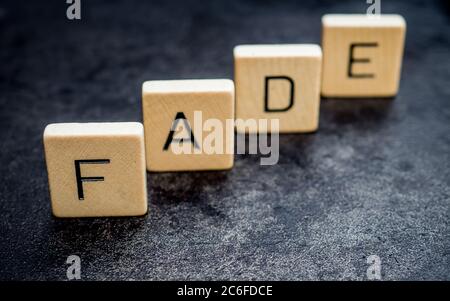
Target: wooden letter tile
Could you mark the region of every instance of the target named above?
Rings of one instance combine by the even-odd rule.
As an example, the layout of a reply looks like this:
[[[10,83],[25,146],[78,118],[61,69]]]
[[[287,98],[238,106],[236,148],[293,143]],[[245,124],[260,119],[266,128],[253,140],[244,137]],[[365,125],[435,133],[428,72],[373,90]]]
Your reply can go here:
[[[147,201],[144,134],[142,124],[133,122],[118,122],[114,123],[69,123],[51,124],[47,126],[44,132],[44,142],[52,209],[55,216],[60,217],[89,217],[112,216],[133,216],[144,215],[147,211]]]
[[[142,98],[147,160],[147,170],[152,171],[181,171],[229,169],[233,166],[234,130],[234,85],[231,80],[221,79],[213,80],[182,80],[160,81],[148,81],[143,84]]]
[[[300,132],[311,132],[317,130],[319,118],[320,94],[320,84],[322,53],[319,46],[306,44],[288,45],[241,45],[234,48],[236,93],[236,118],[245,120],[252,119],[279,119],[279,133]],[[238,131],[251,133],[262,132],[261,129],[240,126],[237,121],[236,126]]]
[[[322,38],[323,54],[322,95],[326,97],[391,97],[397,94],[399,85],[406,27],[405,19],[398,15],[326,15],[322,17],[323,34]]]

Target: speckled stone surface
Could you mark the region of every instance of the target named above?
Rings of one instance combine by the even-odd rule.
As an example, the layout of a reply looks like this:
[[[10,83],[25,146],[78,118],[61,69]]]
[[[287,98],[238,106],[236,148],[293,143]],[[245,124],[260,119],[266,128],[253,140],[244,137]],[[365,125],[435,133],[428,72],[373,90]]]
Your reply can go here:
[[[66,278],[66,258],[72,254],[80,255],[82,263],[82,279],[245,280],[366,279],[367,257],[374,254],[381,258],[382,278],[388,280],[450,279],[450,26],[448,2],[416,1],[382,1],[382,12],[402,14],[407,19],[408,29],[400,93],[395,100],[322,100],[320,128],[316,134],[284,135],[280,138],[280,160],[277,166],[259,166],[259,156],[237,156],[232,171],[213,172],[148,174],[150,214],[140,218],[55,219],[51,213],[42,142],[44,125],[52,122],[141,121],[141,85],[144,80],[161,79],[233,77],[232,48],[241,43],[320,43],[321,16],[326,13],[365,13],[366,1],[292,1],[113,1],[82,1],[82,21],[67,21],[65,1],[2,1],[0,5],[0,175],[0,279],[57,280]]]

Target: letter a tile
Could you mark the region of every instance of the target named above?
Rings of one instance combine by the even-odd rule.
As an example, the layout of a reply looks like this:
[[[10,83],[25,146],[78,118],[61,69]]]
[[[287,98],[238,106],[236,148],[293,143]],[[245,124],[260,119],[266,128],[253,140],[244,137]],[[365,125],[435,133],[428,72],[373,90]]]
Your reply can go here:
[[[47,126],[44,132],[44,142],[50,192],[53,214],[58,217],[89,217],[112,216],[135,216],[144,215],[147,211],[147,201],[144,136],[142,124],[133,122],[119,122],[115,123],[69,123],[51,124]]]
[[[208,80],[186,80],[148,81],[143,84],[142,98],[147,160],[147,170],[160,172],[171,171],[214,170],[229,169],[233,166],[234,140],[234,83],[230,80],[222,79]]]

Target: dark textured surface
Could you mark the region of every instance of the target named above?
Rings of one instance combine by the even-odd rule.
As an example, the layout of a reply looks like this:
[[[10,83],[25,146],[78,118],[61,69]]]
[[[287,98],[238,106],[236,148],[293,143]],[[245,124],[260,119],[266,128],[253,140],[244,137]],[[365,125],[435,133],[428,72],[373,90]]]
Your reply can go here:
[[[149,174],[149,215],[139,218],[90,219],[59,220],[51,216],[42,140],[44,125],[53,122],[94,121],[141,121],[140,101],[141,85],[144,80],[157,79],[232,77],[232,47],[241,43],[320,43],[320,17],[326,13],[365,13],[366,1],[325,1],[318,5],[313,2],[245,1],[179,1],[82,1],[82,21],[68,21],[65,17],[66,1],[3,1],[0,5],[0,132],[1,154],[0,175],[0,279],[65,279],[67,255],[81,255],[83,279],[288,279],[366,279],[366,257],[374,253],[381,258],[383,280],[450,279],[450,84],[450,40],[449,9],[444,2],[382,1],[382,11],[403,14],[407,21],[408,30],[400,94],[395,100],[323,100],[321,108],[320,131],[309,135],[283,135],[280,142],[280,163],[275,166],[260,167],[258,156],[237,156],[235,167],[228,172]]]

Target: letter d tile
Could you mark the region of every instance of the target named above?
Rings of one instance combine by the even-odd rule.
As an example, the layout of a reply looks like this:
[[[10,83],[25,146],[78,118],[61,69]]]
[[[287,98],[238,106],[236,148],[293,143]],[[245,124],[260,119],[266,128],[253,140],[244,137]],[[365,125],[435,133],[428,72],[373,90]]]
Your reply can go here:
[[[256,120],[256,125],[260,119],[279,119],[279,133],[300,132],[311,132],[317,130],[319,118],[320,92],[320,81],[322,54],[319,46],[306,44],[288,45],[239,45],[234,50],[236,92],[236,127],[238,132],[245,133],[271,132],[271,128],[263,129],[252,126],[251,120]]]

